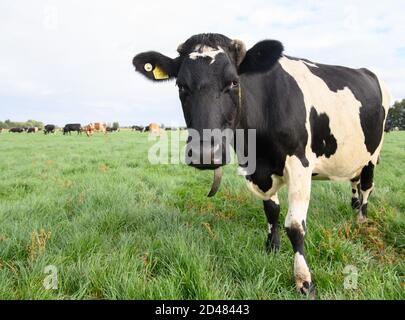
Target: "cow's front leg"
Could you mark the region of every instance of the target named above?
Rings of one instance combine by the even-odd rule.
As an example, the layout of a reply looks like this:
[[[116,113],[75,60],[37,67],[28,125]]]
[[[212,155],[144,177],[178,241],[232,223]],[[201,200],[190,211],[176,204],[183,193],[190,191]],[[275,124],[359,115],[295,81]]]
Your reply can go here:
[[[280,208],[277,193],[269,200],[263,200],[265,214],[267,218],[268,224],[268,232],[266,244],[266,249],[269,251],[277,251],[280,246],[280,241],[278,227]]]
[[[311,180],[311,170],[302,166],[297,158],[297,161],[292,163],[287,167],[288,181],[288,211],[285,222],[285,228],[292,245],[294,253],[294,272],[296,287],[299,292],[313,296],[315,295],[315,287],[312,281],[310,271],[305,258],[304,247],[304,240],[306,232],[306,217],[310,198]]]

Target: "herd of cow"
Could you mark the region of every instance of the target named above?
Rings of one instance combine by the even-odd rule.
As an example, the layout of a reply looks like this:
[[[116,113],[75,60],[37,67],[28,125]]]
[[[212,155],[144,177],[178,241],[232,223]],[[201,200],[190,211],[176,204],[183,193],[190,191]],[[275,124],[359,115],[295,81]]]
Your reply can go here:
[[[104,123],[97,122],[95,123],[91,123],[83,127],[78,123],[70,124],[66,124],[62,129],[62,131],[64,135],[69,134],[71,134],[71,132],[76,132],[80,135],[84,131],[88,137],[92,135],[96,132],[100,132],[104,133],[120,131],[118,127],[110,127],[108,126]]]
[[[36,127],[15,127],[11,128],[7,131],[14,133],[20,133],[25,132],[30,133],[34,133],[38,132],[42,130],[42,128]],[[45,134],[49,133],[48,131],[47,133],[46,125],[43,130]],[[4,129],[2,128],[0,128],[0,132],[1,134]],[[53,126],[53,131],[55,130],[55,126]]]
[[[119,127],[112,127],[108,126],[104,123],[96,122],[83,126],[79,123],[66,124],[63,128],[59,129],[64,135],[69,134],[70,136],[72,132],[77,132],[77,134],[81,134],[84,132],[87,136],[91,136],[96,132],[108,133],[120,131]],[[148,132],[155,134],[159,134],[163,130],[168,131],[185,130],[187,127],[165,127],[155,123],[152,123],[146,126],[141,126],[137,125],[131,126],[131,131]],[[43,129],[38,127],[14,127],[7,130],[12,133],[35,133],[41,131],[43,131],[45,135],[56,132],[57,128],[54,124],[46,124]],[[0,134],[5,129],[0,128]]]

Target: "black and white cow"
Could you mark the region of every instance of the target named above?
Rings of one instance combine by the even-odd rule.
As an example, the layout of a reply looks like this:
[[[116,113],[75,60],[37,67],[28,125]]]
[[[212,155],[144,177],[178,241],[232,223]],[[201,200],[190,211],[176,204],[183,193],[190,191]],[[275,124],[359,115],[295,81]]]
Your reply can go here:
[[[253,193],[264,200],[264,209],[268,222],[267,248],[271,250],[278,249],[280,243],[278,231],[280,209],[277,193],[284,184],[288,186],[288,210],[284,225],[295,254],[294,272],[297,289],[303,293],[313,293],[315,289],[304,254],[304,238],[307,231],[306,219],[310,196],[312,179],[350,180],[352,188],[352,206],[359,209],[359,221],[367,218],[367,202],[373,187],[373,172],[382,147],[384,123],[389,105],[389,96],[383,84],[373,73],[366,69],[354,69],[317,63],[284,55],[280,41],[270,40],[260,42],[247,51],[243,42],[217,34],[200,34],[192,37],[178,47],[179,56],[173,59],[153,51],[139,54],[132,59],[136,70],[151,80],[158,81],[176,78],[181,102],[187,127],[200,131],[204,129],[256,129],[256,171],[245,176],[249,187]],[[216,145],[199,149],[201,153],[211,155],[212,163],[193,165],[201,169],[215,169],[226,162],[214,162]]]
[[[145,131],[145,127],[143,126],[141,126],[135,125],[131,127],[132,131],[136,131],[143,132]]]
[[[56,126],[52,124],[48,124],[44,126],[44,134],[46,135],[52,133],[54,133],[56,128]]]

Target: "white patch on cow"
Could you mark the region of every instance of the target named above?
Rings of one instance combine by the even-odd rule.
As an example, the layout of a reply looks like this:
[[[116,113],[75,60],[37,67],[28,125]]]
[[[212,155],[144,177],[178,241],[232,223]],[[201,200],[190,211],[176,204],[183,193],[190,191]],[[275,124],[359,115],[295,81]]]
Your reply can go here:
[[[278,194],[276,193],[269,199],[271,200],[278,205],[279,205],[279,201]]]
[[[336,92],[330,90],[327,85],[322,79],[311,72],[305,62],[288,59],[287,57],[282,57],[279,61],[283,69],[295,79],[304,96],[305,105],[307,110],[307,115],[306,128],[309,136],[306,148],[306,155],[308,159],[313,166],[313,170],[322,176],[326,176],[333,180],[348,180],[354,178],[361,169],[366,166],[372,157],[367,150],[364,142],[365,138],[360,122],[359,115],[361,104],[355,97],[351,90],[347,87]],[[335,153],[328,158],[324,156],[317,158],[311,149],[311,133],[309,119],[310,108],[313,106],[319,114],[325,113],[329,118],[329,127],[337,142],[337,149]],[[375,153],[379,153],[379,149]]]
[[[223,49],[219,46],[218,49],[207,46],[205,46],[197,45],[194,50],[194,51],[189,54],[190,59],[195,60],[198,58],[210,58],[212,59],[210,63],[210,64],[214,64],[217,55],[223,53],[225,53]]]
[[[268,234],[271,234],[271,232],[273,225],[272,224],[268,224]]]
[[[303,283],[306,282],[311,283],[311,276],[310,271],[305,260],[304,256],[298,252],[295,253],[294,264],[294,273],[296,284],[297,290],[299,290],[303,287]]]
[[[305,223],[309,204],[311,188],[312,177],[312,171],[311,166],[304,167],[298,157],[294,156],[287,156],[285,164],[284,174],[287,178],[288,196],[288,210],[285,222],[285,228],[293,228],[299,230],[305,236],[305,231],[302,225],[303,220]]]
[[[284,183],[283,178],[279,176],[272,174],[274,175],[271,175],[272,182],[272,186],[269,190],[265,192],[262,190],[255,184],[252,181],[246,180],[248,188],[250,189],[250,191],[260,199],[265,200],[272,200],[272,198],[283,185]]]
[[[365,191],[361,190],[360,193],[361,191],[362,201],[362,205],[368,203],[368,199],[370,195],[374,188],[374,182],[371,187],[370,189],[369,187],[369,189]]]

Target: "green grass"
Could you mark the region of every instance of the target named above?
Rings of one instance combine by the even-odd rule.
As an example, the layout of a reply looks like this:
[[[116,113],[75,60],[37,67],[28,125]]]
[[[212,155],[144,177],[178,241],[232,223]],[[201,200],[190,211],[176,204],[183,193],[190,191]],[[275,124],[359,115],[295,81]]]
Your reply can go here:
[[[148,147],[154,142],[148,142],[147,135],[133,132],[122,132],[110,135],[80,136],[10,134],[0,134],[0,299],[304,299],[295,290],[292,270],[293,253],[286,235],[282,231],[281,250],[275,254],[267,254],[264,248],[267,226],[261,202],[249,193],[242,178],[236,175],[236,166],[226,166],[220,191],[214,199],[205,198],[212,181],[212,172],[203,172],[181,165],[150,165],[147,160]],[[380,163],[376,171],[376,187],[369,204],[370,224],[359,226],[355,223],[356,217],[350,206],[350,187],[348,183],[314,182],[307,224],[306,251],[320,299],[405,299],[405,132],[394,132],[387,135]],[[58,290],[46,290],[43,285],[46,265],[55,265],[58,269]],[[348,265],[356,266],[359,275],[357,289],[345,290],[343,269]],[[285,188],[280,195],[283,222],[287,208]]]

